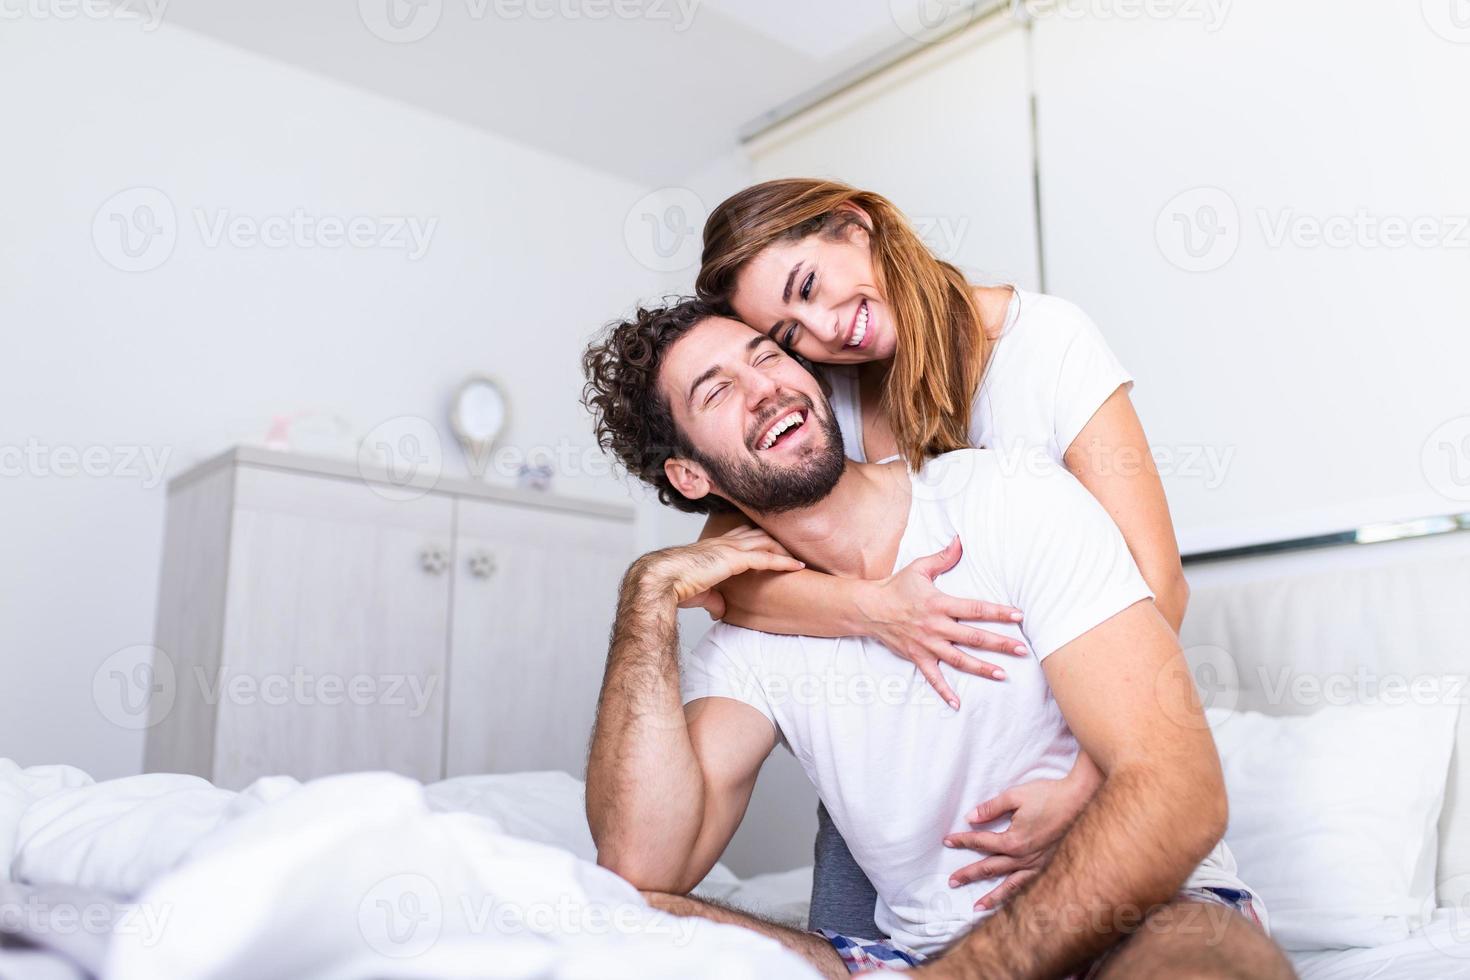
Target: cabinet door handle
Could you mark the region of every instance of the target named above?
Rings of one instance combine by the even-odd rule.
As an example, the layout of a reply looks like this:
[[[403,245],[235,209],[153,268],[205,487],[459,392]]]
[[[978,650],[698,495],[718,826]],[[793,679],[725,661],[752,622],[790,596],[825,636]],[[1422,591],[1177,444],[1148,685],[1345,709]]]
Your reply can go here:
[[[468,558],[468,567],[471,574],[477,578],[488,578],[496,571],[496,562],[494,556],[486,551],[477,551]]]
[[[431,575],[441,575],[448,566],[448,557],[444,548],[432,545],[424,548],[420,555],[420,565],[423,571]]]

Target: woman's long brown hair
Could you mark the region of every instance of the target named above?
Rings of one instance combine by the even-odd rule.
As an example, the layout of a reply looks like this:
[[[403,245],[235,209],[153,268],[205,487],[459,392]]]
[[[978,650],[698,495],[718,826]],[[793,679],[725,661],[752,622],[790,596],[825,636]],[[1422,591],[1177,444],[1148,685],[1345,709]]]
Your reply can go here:
[[[878,288],[893,314],[897,339],[896,354],[884,386],[882,404],[903,457],[916,469],[929,456],[968,447],[971,409],[990,349],[970,285],[956,267],[937,258],[916,234],[903,214],[887,198],[834,181],[801,178],[774,180],[755,185],[728,198],[713,211],[705,224],[702,263],[695,287],[700,298],[728,309],[739,273],[751,259],[775,242],[800,240],[817,233],[841,241],[857,226],[867,230]]]

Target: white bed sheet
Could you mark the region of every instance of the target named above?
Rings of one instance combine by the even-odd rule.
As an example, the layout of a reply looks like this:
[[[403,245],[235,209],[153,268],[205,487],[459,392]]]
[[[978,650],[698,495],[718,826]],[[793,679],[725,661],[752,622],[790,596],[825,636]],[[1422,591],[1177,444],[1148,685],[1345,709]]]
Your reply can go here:
[[[1406,940],[1377,947],[1294,953],[1290,957],[1302,980],[1470,980],[1470,914],[1463,910],[1440,909],[1436,912],[1430,923]]]
[[[0,764],[0,843],[14,879],[36,885],[82,888],[124,897],[125,910],[107,936],[104,980],[226,980],[305,975],[326,980],[397,977],[566,980],[681,980],[694,975],[746,980],[805,980],[815,974],[803,961],[773,941],[738,928],[666,915],[649,907],[628,883],[593,863],[579,782],[559,772],[477,777],[428,787],[389,773],[363,773],[323,778],[303,785],[284,776],[261,781],[240,794],[221,790],[195,777],[159,773],[97,784],[75,770],[31,770]],[[746,886],[722,867],[704,885],[739,902]]]

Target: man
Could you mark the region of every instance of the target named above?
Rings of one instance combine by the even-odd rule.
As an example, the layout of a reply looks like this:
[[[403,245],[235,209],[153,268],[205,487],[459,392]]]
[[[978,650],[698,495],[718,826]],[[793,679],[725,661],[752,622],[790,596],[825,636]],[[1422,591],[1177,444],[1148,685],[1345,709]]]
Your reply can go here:
[[[768,337],[692,301],[620,323],[583,358],[601,442],[669,502],[694,510],[736,506],[758,527],[643,556],[624,579],[588,768],[588,815],[601,863],[628,879],[665,910],[744,925],[780,940],[832,978],[872,965],[918,964],[932,976],[1051,977],[1089,968],[1102,977],[1290,977],[1291,969],[1255,919],[1260,909],[1221,845],[1227,808],[1218,758],[1173,633],[1158,614],[1117,529],[1099,505],[1061,469],[1008,468],[995,454],[974,449],[939,457],[912,475],[902,464],[862,465],[844,459],[839,433],[818,381]],[[940,579],[953,591],[994,599],[1025,610],[1024,636],[1035,656],[1016,662],[1003,685],[960,677],[962,709],[943,709],[914,669],[866,638],[784,638],[717,624],[679,669],[676,615],[679,604],[739,573],[816,567],[835,575],[877,577],[957,537],[966,543],[963,559]],[[880,896],[876,920],[889,937],[817,937],[683,897],[716,862],[741,820],[760,766],[780,739],[796,754]],[[955,881],[968,848],[992,843],[1004,820],[969,826],[966,810],[1012,785],[1066,775],[1081,745],[1103,773],[1102,785],[1038,876],[1002,909],[982,918],[971,904],[997,880]]]

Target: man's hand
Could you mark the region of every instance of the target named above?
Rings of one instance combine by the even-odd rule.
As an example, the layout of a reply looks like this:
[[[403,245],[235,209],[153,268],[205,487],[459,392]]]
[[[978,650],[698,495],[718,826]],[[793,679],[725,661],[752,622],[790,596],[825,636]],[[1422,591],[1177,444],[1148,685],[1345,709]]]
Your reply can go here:
[[[623,581],[588,763],[586,796],[588,819],[600,863],[646,891],[679,892],[693,888],[720,856],[742,817],[762,761],[775,746],[776,734],[767,718],[753,707],[725,698],[703,698],[684,709],[680,693],[677,603],[706,592],[727,578],[750,569],[788,571],[803,567],[761,530],[742,528],[694,544],[651,553],[635,561]]]
[[[700,598],[728,578],[752,570],[784,572],[801,570],[804,566],[764,531],[756,527],[744,526],[718,536],[701,540],[692,544],[652,552],[635,562],[629,573],[630,582],[646,597],[669,593],[680,606],[707,605]]]

